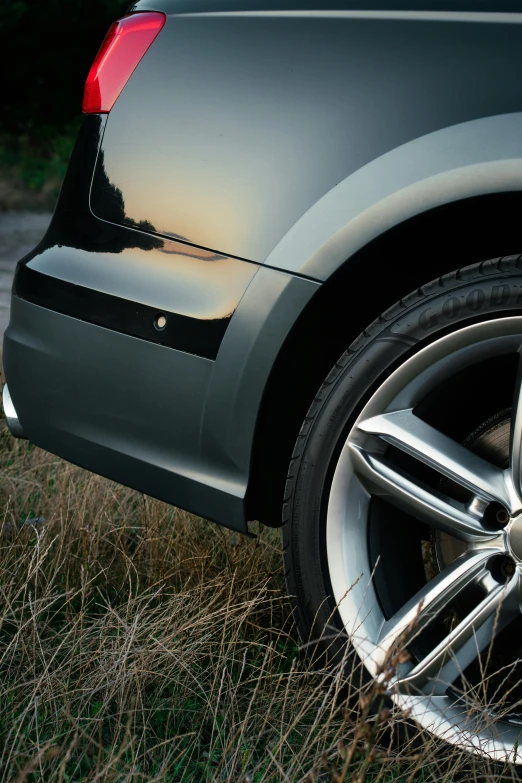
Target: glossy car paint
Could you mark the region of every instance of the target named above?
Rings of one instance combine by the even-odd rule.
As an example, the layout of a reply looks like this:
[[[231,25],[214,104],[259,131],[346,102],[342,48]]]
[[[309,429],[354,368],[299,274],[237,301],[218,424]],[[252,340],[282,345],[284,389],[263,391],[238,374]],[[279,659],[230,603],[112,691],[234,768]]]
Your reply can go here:
[[[321,12],[339,10],[345,11],[349,10],[361,13],[370,13],[385,11],[396,13],[411,11],[416,12],[482,12],[487,13],[496,12],[515,13],[519,11],[519,0],[401,0],[375,0],[371,2],[358,0],[328,0],[324,3],[317,0],[159,0],[162,10],[169,14],[251,12]],[[140,0],[131,6],[131,10],[154,10],[158,4],[158,0]]]
[[[156,238],[140,229],[122,228],[95,218],[88,209],[89,184],[104,122],[98,117],[87,117],[79,136],[53,221],[41,244],[19,263],[13,290],[11,318],[4,340],[4,366],[19,419],[30,441],[75,463],[247,533],[245,503],[251,441],[262,390],[271,368],[270,355],[282,342],[298,313],[317,289],[319,284],[266,268],[257,281],[258,266],[187,245]],[[155,316],[166,312],[168,322],[164,333],[154,329]],[[216,347],[215,322],[225,325]],[[243,297],[244,315],[231,319]],[[173,333],[167,344],[158,344],[170,330],[172,317]],[[199,353],[186,343],[197,336]],[[129,305],[122,322],[121,303]],[[242,405],[236,395],[249,400]]]
[[[104,121],[96,116],[87,118],[78,141],[71,167],[76,174],[67,178],[55,216],[44,240],[19,266],[13,290],[26,299],[62,312],[143,337],[147,339],[214,359],[229,321],[258,267],[206,250],[151,236],[142,230],[148,226],[139,223],[130,231],[96,220],[87,208],[90,177],[97,153]],[[105,192],[113,214],[123,213],[121,194],[108,187]],[[162,332],[154,328],[155,316],[163,312],[168,320]],[[190,347],[191,337],[202,345]],[[53,284],[56,279],[61,281],[60,290]]]
[[[326,280],[359,250],[390,229],[413,217],[445,205],[488,194],[520,193],[522,180],[522,112],[516,112],[471,121],[437,131],[398,147],[359,169],[319,200],[289,231],[268,257],[267,264]]]
[[[135,4],[135,10],[161,10],[169,15],[166,26],[132,76],[108,118],[86,117],[53,221],[44,241],[21,262],[14,289],[11,322],[4,340],[4,363],[9,389],[23,429],[33,442],[80,465],[243,532],[259,508],[248,495],[253,479],[271,468],[257,464],[253,451],[261,406],[293,329],[338,270],[350,269],[352,254],[412,215],[473,196],[522,190],[522,89],[520,81],[522,18],[513,2],[373,3],[362,12],[354,3],[329,2],[327,11],[317,3],[189,0],[149,0]],[[263,421],[277,454],[280,428]],[[164,333],[154,328],[155,317],[162,312],[168,319]]]
[[[195,12],[185,13],[188,4],[158,2],[153,6],[170,14],[160,36],[134,73],[109,116],[91,195],[91,207],[97,216],[111,220],[100,183],[107,180],[121,191],[125,206],[124,222],[146,220],[159,233],[250,260],[323,278],[333,270],[306,269],[309,258],[289,252],[287,244],[275,251],[286,235],[290,245],[301,221],[307,222],[316,203],[329,194],[339,212],[344,208],[350,221],[366,208],[366,190],[379,182],[387,195],[405,187],[402,167],[383,162],[364,172],[364,167],[400,147],[441,130],[522,109],[522,83],[516,76],[522,69],[522,14],[485,13],[478,2],[473,12],[463,13],[458,5],[434,12],[437,4],[418,3],[417,10],[355,10],[337,5],[337,10],[278,11],[250,10],[211,10],[213,4],[196,4]],[[428,139],[425,146],[442,149],[441,158],[432,160],[431,176],[448,167],[444,155],[452,141],[443,136],[439,143]],[[359,173],[352,192],[345,198],[338,192],[355,172]],[[133,6],[138,10],[152,7],[151,1]],[[312,256],[317,248],[309,241]]]

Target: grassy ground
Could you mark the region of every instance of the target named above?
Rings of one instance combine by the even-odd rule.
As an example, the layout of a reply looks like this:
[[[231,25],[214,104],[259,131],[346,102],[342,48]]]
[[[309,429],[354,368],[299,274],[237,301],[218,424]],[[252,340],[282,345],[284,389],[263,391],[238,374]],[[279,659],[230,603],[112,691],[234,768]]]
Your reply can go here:
[[[57,199],[79,126],[79,122],[72,122],[68,127],[59,130],[51,126],[38,126],[38,133],[25,132],[17,135],[11,134],[0,134],[0,210],[32,209],[41,210],[53,210]]]
[[[0,490],[4,510],[0,540],[0,781],[82,782],[87,781],[251,781],[333,781],[386,781],[509,780],[512,774],[494,775],[484,762],[469,763],[466,758],[421,738],[398,754],[391,740],[402,719],[384,708],[370,713],[370,702],[380,701],[380,689],[358,690],[359,672],[354,669],[348,695],[340,671],[313,671],[296,637],[284,591],[278,531],[261,529],[257,538],[247,539],[72,466],[28,444],[13,440],[0,422],[1,461]]]

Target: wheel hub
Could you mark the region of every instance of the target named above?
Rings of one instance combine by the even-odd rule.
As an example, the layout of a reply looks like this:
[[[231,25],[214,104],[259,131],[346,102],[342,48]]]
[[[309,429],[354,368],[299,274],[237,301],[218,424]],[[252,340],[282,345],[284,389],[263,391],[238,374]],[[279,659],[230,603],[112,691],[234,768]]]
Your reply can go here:
[[[516,562],[522,562],[522,513],[511,519],[506,528],[506,543],[509,553]]]

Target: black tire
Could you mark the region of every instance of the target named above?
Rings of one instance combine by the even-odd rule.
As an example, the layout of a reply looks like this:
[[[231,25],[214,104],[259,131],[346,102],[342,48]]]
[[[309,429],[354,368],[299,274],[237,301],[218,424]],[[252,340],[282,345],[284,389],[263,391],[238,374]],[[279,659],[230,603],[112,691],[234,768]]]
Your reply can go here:
[[[341,638],[332,642],[331,632],[322,640],[327,625],[341,632],[342,626],[332,595],[325,552],[325,514],[334,465],[353,422],[373,392],[394,369],[423,347],[456,328],[480,321],[520,314],[522,307],[522,256],[510,256],[465,267],[431,282],[400,300],[364,330],[332,369],[311,405],[298,437],[288,473],[283,510],[283,547],[286,578],[296,623],[303,643],[318,640],[316,652],[335,658],[344,646]]]

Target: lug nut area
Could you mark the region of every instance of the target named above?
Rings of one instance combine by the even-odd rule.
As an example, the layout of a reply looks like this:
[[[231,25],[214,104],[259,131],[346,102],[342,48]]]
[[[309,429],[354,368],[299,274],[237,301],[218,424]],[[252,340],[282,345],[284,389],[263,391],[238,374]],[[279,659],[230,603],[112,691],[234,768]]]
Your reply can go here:
[[[514,575],[515,571],[515,563],[511,558],[507,557],[502,560],[500,565],[500,569],[501,573],[504,578],[509,579]]]
[[[515,561],[510,557],[506,555],[499,555],[492,558],[489,563],[489,569],[494,579],[502,584],[511,579],[515,575],[516,567]]]
[[[509,516],[508,512],[504,509],[502,508],[496,512],[496,519],[498,523],[501,527],[505,527],[507,523],[509,520]]]
[[[483,517],[483,525],[489,530],[497,530],[505,528],[510,519],[509,512],[500,503],[492,502],[485,509]]]

